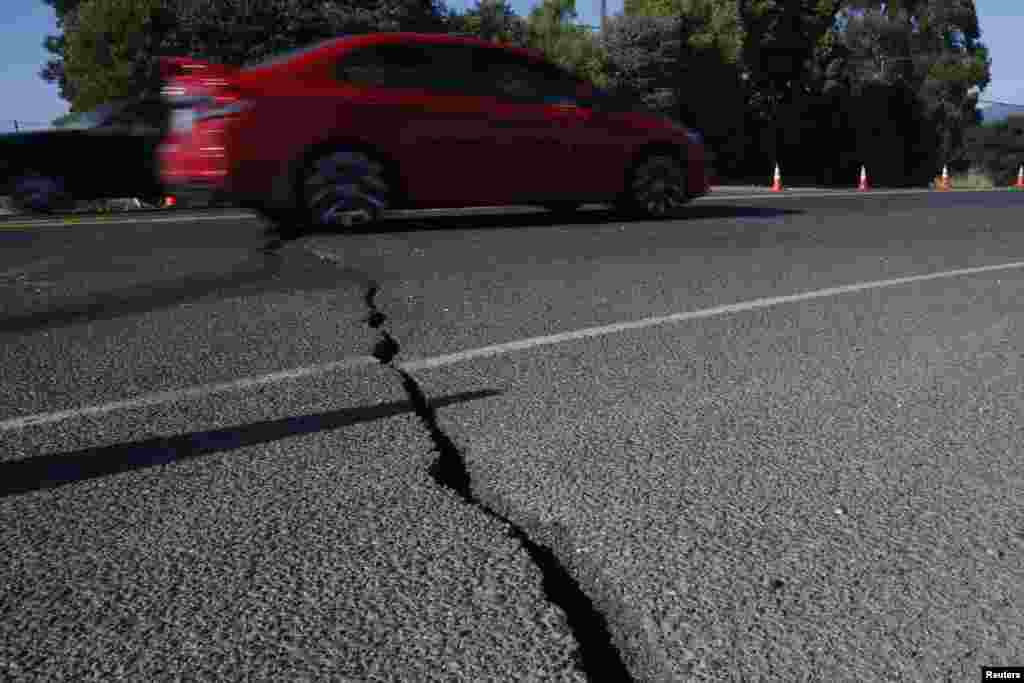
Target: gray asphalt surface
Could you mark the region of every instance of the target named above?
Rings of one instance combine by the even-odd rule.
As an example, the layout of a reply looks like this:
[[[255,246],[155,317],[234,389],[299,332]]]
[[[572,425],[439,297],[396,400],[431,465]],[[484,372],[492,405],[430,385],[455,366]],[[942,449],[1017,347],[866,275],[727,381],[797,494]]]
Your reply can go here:
[[[981,665],[1024,664],[1024,521],[1020,418],[1021,269],[1009,269],[848,293],[544,346],[412,372],[413,388],[431,399],[437,431],[393,369],[364,364],[315,375],[0,430],[0,572],[3,580],[0,675],[16,680],[608,680],[618,659],[636,681],[767,680],[977,680]],[[405,361],[584,328],[832,287],[1021,260],[1023,194],[998,192],[701,199],[676,222],[626,222],[605,211],[582,212],[570,222],[544,214],[446,215],[391,220],[365,234],[316,234],[264,256],[259,221],[206,215],[176,223],[0,223],[0,422],[366,356],[380,336],[365,323],[369,286]],[[599,652],[605,634],[615,651]],[[575,587],[586,599],[563,599]]]

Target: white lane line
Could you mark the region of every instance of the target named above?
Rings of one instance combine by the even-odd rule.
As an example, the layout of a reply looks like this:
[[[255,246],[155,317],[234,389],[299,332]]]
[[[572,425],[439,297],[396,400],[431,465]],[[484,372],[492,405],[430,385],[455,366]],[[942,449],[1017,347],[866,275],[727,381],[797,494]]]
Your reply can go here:
[[[401,364],[402,368],[410,371],[435,368],[476,359],[506,354],[511,352],[626,331],[734,313],[739,313],[789,303],[799,302],[874,289],[879,289],[919,282],[1007,270],[1024,268],[1024,261],[969,268],[826,288],[789,295],[757,299],[704,309],[588,328],[551,335],[530,338],[413,361]]]
[[[768,307],[920,282],[1024,268],[1024,261],[1019,261],[846,285],[775,297],[762,298],[704,309],[582,329],[551,335],[530,338],[401,363],[398,367],[410,371],[423,370],[555,344],[632,330],[734,313],[739,313]],[[54,423],[80,417],[100,415],[116,411],[164,404],[188,399],[201,398],[217,393],[239,390],[375,364],[376,360],[369,356],[359,356],[328,363],[282,371],[262,376],[246,378],[223,383],[162,392],[105,404],[14,418],[0,422],[0,432]]]
[[[30,227],[64,227],[94,225],[111,225],[149,223],[174,223],[198,221],[255,219],[260,218],[255,214],[240,214],[204,215],[187,215],[170,217],[150,218],[139,217],[106,219],[100,218],[70,218],[58,220],[12,221],[0,221],[0,230],[15,229]]]
[[[307,377],[321,375],[334,371],[352,369],[357,367],[376,364],[376,360],[371,356],[347,358],[334,362],[292,369],[261,376],[245,378],[217,384],[199,386],[156,393],[129,399],[92,406],[38,414],[0,421],[0,432],[22,429],[27,427],[51,424],[75,418],[95,416],[122,410],[127,410],[171,403],[188,399],[198,399],[222,392],[242,390]]]

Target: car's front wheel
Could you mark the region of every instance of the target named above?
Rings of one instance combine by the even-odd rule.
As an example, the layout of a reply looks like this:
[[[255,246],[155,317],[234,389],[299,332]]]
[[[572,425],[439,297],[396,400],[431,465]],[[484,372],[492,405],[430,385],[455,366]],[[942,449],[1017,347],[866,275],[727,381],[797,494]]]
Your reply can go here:
[[[685,167],[679,159],[667,154],[654,154],[643,159],[631,173],[625,195],[620,206],[631,213],[657,219],[670,217],[691,200],[687,186]]]
[[[18,210],[32,212],[41,212],[45,213],[63,210],[70,210],[74,205],[74,201],[70,194],[65,191],[63,181],[56,177],[45,176],[39,173],[30,171],[15,180],[13,184],[11,199],[13,204]]]
[[[305,216],[314,227],[350,227],[375,221],[388,209],[392,201],[393,190],[384,164],[359,150],[340,148],[319,156],[309,166],[303,178],[301,189],[301,200]]]

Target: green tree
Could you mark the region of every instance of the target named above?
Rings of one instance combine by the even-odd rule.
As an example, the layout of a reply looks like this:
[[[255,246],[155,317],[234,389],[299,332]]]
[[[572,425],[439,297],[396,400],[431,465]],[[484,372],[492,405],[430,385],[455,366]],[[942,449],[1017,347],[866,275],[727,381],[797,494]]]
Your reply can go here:
[[[759,133],[748,144],[748,161],[763,169],[776,161],[788,163],[791,169],[800,172],[817,165],[816,161],[803,162],[808,143],[818,130],[818,122],[809,115],[816,107],[818,95],[815,61],[823,47],[828,31],[834,24],[841,0],[791,0],[779,3],[772,0],[737,0],[737,11],[742,29],[742,66],[747,88],[748,128]]]
[[[162,51],[190,55],[237,66],[258,62],[276,54],[344,34],[397,31],[441,32],[447,29],[444,8],[431,0],[358,0],[351,2],[312,0],[166,0],[177,24],[162,46]]]
[[[429,32],[446,30],[445,7],[434,0],[358,0],[351,2],[305,0],[43,0],[56,10],[62,35],[46,37],[45,47],[54,56],[39,73],[45,80],[59,82],[62,96],[77,108],[90,105],[100,97],[121,97],[155,86],[158,55],[187,55],[239,66],[260,61],[267,57],[341,34],[404,30]]]
[[[1004,121],[988,125],[973,127],[966,132],[966,155],[972,165],[984,170],[997,186],[1008,186],[1014,183],[1019,169],[1024,162],[1024,117],[1016,116]]]
[[[746,92],[742,72],[743,33],[735,3],[706,0],[629,0],[624,15],[610,23],[604,37],[608,55],[610,80],[654,108],[702,131],[715,158],[718,172],[736,173],[743,162],[746,144],[745,125]]]
[[[63,124],[76,115],[72,111],[66,114],[58,117],[54,119],[50,124],[55,127],[59,126]]]
[[[47,5],[54,9],[56,16],[58,29],[62,30],[59,34],[46,36],[43,42],[43,47],[51,56],[39,72],[40,77],[46,82],[57,83],[59,87],[60,96],[67,101],[72,101],[75,94],[74,85],[67,78],[64,72],[64,55],[66,43],[65,31],[74,24],[74,13],[81,0],[41,0]]]
[[[605,57],[599,37],[594,35],[586,28],[576,24],[575,0],[544,0],[531,11],[527,19],[527,42],[528,46],[543,53],[554,62],[601,85],[606,85]]]
[[[91,109],[104,102],[125,97],[144,89],[146,67],[152,47],[153,22],[162,0],[85,0],[75,11],[74,30],[66,36],[63,70],[67,79],[75,84],[74,98],[71,103],[73,112]]]
[[[855,94],[867,84],[881,84],[913,91],[918,118],[913,135],[916,139],[908,155],[920,162],[922,177],[927,177],[943,164],[964,161],[964,133],[978,123],[977,92],[989,83],[991,62],[981,36],[973,0],[909,0],[885,3],[872,0],[855,0],[842,12],[839,41],[842,49],[838,60],[847,76],[850,91]]]
[[[625,98],[636,99],[649,108],[667,115],[678,115],[678,98],[679,22],[677,18],[630,15],[610,18],[602,35],[602,42],[606,55],[607,86]]]
[[[456,32],[472,34],[486,40],[525,47],[528,43],[528,28],[525,20],[517,15],[507,0],[477,0],[476,5],[457,17],[457,25]]]

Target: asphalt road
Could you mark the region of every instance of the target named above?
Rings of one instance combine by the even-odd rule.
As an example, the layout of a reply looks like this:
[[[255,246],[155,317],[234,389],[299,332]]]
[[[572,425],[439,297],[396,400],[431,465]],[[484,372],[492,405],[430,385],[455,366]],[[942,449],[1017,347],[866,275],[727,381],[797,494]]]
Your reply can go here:
[[[668,222],[627,222],[603,210],[584,211],[570,221],[535,212],[418,215],[394,218],[366,233],[312,235],[265,255],[261,222],[234,212],[156,213],[127,218],[0,221],[0,679],[21,681],[198,680],[976,681],[982,666],[1024,664],[1024,462],[1020,457],[1024,193],[711,195]],[[366,321],[375,310],[387,319],[376,329]]]

